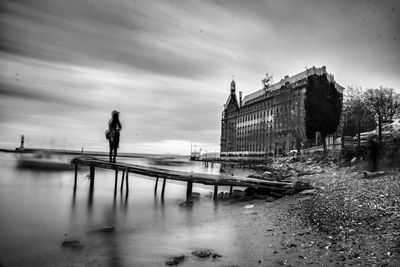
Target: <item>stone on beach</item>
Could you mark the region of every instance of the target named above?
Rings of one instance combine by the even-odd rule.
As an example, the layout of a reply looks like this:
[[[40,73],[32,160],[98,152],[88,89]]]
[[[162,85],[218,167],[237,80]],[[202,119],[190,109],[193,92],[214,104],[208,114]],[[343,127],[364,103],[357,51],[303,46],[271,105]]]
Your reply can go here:
[[[262,174],[262,178],[268,178],[272,177],[272,172],[268,171],[266,171]]]
[[[212,253],[211,257],[214,259],[216,259],[221,257],[223,256],[217,253]]]
[[[184,261],[185,257],[185,255],[181,255],[179,256],[175,256],[171,258],[165,262],[166,265],[171,266],[177,265],[183,261]]]
[[[384,175],[386,173],[383,171],[378,171],[374,172],[370,171],[364,171],[363,174],[364,174],[364,178],[372,178]]]
[[[116,228],[113,226],[105,226],[103,227],[91,230],[90,232],[93,233],[111,233],[115,232]]]
[[[302,195],[315,195],[317,194],[317,190],[315,189],[307,189],[309,190],[305,190],[299,193]]]
[[[217,199],[230,199],[230,194],[226,192],[220,192],[217,197],[219,198]]]
[[[199,192],[192,192],[191,195],[192,199],[193,198],[199,199],[201,196]]]
[[[207,249],[200,249],[193,251],[192,254],[193,255],[200,258],[206,258],[210,257],[212,253],[211,250]]]
[[[234,189],[232,193],[232,198],[240,198],[244,196],[245,194],[245,192],[241,190],[235,189]]]
[[[193,201],[189,200],[187,201],[185,201],[179,204],[180,207],[192,207],[193,205]]]
[[[82,249],[85,246],[78,241],[80,240],[66,240],[62,242],[61,247],[66,248],[68,248],[74,250]]]

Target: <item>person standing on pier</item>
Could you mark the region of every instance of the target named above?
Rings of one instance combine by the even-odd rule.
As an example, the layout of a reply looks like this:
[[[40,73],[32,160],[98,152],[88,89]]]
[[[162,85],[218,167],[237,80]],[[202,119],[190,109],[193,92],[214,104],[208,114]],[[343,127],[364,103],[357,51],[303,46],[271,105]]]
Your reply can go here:
[[[119,146],[120,135],[120,131],[122,128],[121,124],[119,120],[119,112],[115,110],[111,112],[112,116],[112,117],[108,124],[108,132],[106,132],[106,136],[109,141],[109,145],[110,149],[109,154],[109,161],[114,163],[116,162],[117,150]]]

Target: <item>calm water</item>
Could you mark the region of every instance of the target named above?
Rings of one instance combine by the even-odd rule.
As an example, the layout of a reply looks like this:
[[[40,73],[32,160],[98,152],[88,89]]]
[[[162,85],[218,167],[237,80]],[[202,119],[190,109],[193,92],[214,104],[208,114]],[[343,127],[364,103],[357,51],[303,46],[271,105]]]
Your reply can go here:
[[[51,172],[45,171],[22,170],[15,167],[16,163],[14,154],[0,153],[0,262],[5,266],[163,266],[168,257],[183,254],[189,256],[181,266],[217,266],[247,262],[248,256],[246,242],[240,242],[234,219],[237,214],[243,213],[243,204],[230,204],[226,202],[215,203],[206,196],[213,190],[210,186],[194,185],[193,192],[201,192],[202,198],[191,208],[183,208],[178,205],[185,200],[186,184],[175,182],[167,182],[164,202],[160,198],[160,183],[158,195],[154,195],[154,179],[130,174],[130,194],[120,193],[119,187],[114,199],[114,172],[96,169],[95,189],[92,198],[89,198],[89,182],[87,178],[88,170],[81,170],[78,175],[78,190],[73,195],[73,171]],[[199,261],[190,256],[190,252],[198,248],[211,248],[224,257],[216,261]],[[187,165],[170,168],[197,172],[218,173],[219,168],[205,168],[198,161]],[[59,247],[63,240],[77,239],[86,247],[75,251]],[[113,233],[94,233],[89,231],[104,226],[114,226],[117,230]],[[150,165],[147,159],[120,159],[127,162]],[[236,174],[244,171],[235,170]]]

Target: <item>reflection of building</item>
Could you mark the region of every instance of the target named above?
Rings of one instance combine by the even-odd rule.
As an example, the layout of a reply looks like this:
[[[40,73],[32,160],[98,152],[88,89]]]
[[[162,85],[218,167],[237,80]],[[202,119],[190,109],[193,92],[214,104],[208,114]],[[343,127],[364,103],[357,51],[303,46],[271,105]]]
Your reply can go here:
[[[337,90],[342,92],[343,88],[334,81],[333,76],[326,72],[326,66],[319,68],[314,67],[290,77],[286,76],[279,83],[271,84],[271,76],[267,76],[263,81],[263,88],[251,94],[246,96],[242,100],[242,93],[239,91],[239,101],[236,96],[236,86],[235,81],[231,82],[230,94],[224,107],[221,124],[221,155],[256,154],[287,152],[294,149],[306,140],[305,135],[305,113],[304,103],[308,82],[308,77],[314,75],[321,76],[325,76],[329,81],[334,83]]]

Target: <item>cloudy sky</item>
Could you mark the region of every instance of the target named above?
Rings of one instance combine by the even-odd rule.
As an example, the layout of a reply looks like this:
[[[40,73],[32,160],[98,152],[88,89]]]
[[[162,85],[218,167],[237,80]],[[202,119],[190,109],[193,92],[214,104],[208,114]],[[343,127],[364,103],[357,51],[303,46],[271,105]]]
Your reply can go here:
[[[261,80],[268,71],[277,82],[285,75],[292,75],[302,71],[307,67],[326,65],[328,70],[342,86],[354,85],[366,88],[384,86],[400,89],[400,65],[398,25],[400,25],[400,2],[384,0],[335,1],[321,0],[256,0],[252,1],[184,0],[147,1],[107,0],[1,0],[0,8],[0,147],[17,147],[21,133],[26,135],[26,146],[97,150],[107,150],[104,134],[112,109],[120,110],[123,127],[120,150],[126,152],[171,153],[189,153],[191,141],[208,151],[219,151],[221,111],[229,93],[229,87],[233,74],[238,89],[246,95],[261,88]]]

